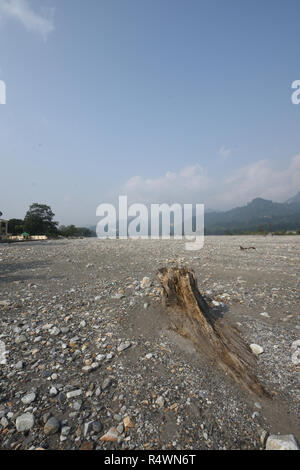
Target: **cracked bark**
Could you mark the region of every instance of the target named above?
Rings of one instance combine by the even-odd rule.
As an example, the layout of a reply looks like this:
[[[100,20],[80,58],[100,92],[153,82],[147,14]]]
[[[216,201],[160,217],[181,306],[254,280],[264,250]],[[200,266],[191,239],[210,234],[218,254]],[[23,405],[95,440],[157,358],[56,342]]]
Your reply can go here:
[[[231,377],[245,389],[259,396],[271,396],[260,383],[255,374],[257,359],[241,336],[237,328],[228,324],[226,320],[222,318],[220,314],[210,307],[199,291],[193,271],[186,268],[161,268],[156,275],[163,289],[162,295],[164,304],[167,309],[173,328],[181,335],[191,340],[200,352],[204,355],[216,366]]]

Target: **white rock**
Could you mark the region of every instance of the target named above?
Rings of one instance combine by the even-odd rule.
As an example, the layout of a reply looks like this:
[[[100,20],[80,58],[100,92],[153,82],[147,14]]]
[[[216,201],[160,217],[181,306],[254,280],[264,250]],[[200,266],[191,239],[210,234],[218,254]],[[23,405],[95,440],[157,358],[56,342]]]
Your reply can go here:
[[[119,293],[116,293],[110,297],[113,299],[121,299],[125,297],[124,295]]]
[[[145,289],[151,287],[151,279],[148,277],[144,277],[141,282],[140,285],[142,289]]]
[[[22,432],[30,430],[33,426],[34,424],[34,417],[31,413],[27,413],[20,416],[16,419],[16,427],[18,432]]]
[[[64,426],[63,426],[61,430],[61,435],[65,437],[69,435],[71,428],[72,427]]]
[[[131,347],[131,343],[129,342],[125,342],[127,343],[122,343],[118,346],[117,350],[119,351],[117,352],[121,352]]]
[[[266,450],[300,450],[296,440],[294,436],[290,434],[291,435],[270,435],[267,440],[266,445]]]
[[[75,390],[67,393],[66,395],[68,399],[80,396],[82,394],[82,390],[80,389],[76,390]]]
[[[49,330],[50,334],[51,335],[56,336],[60,334],[60,329],[58,327],[54,326],[53,328]]]
[[[27,405],[31,403],[35,400],[36,396],[37,395],[33,392],[31,393],[30,393],[24,396],[21,400],[23,404]]]
[[[50,389],[50,396],[56,396],[58,393],[58,391],[53,385]]]
[[[165,402],[164,398],[161,396],[159,396],[156,401],[155,403],[161,408],[164,406]]]
[[[260,346],[256,344],[251,344],[250,347],[252,351],[255,355],[259,355],[263,353],[264,351],[264,349]]]
[[[9,423],[6,417],[2,417],[2,420],[1,418],[0,423],[3,427],[4,428],[6,428],[7,427]]]
[[[299,364],[300,366],[300,339],[297,340],[293,342],[291,347],[292,353],[291,359],[294,365],[298,366]]]
[[[299,365],[300,363],[300,348],[296,349],[292,354],[291,359],[294,365]]]
[[[96,357],[96,360],[101,362],[102,361],[106,358],[106,355],[102,354],[98,354]]]
[[[270,316],[267,312],[264,312],[260,313],[260,315],[266,317],[266,318],[270,318]]]
[[[86,437],[90,431],[93,423],[93,421],[89,421],[91,422],[86,422],[83,427],[83,431],[84,437]]]

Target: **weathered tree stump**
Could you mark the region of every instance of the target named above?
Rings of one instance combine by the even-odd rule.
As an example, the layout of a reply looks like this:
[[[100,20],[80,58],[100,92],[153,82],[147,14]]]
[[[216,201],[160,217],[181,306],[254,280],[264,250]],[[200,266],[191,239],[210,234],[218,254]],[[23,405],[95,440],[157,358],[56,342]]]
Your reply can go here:
[[[231,376],[242,387],[255,394],[269,396],[268,392],[262,386],[255,375],[256,357],[241,337],[237,328],[231,326],[216,312],[210,307],[198,290],[197,283],[193,271],[183,268],[175,267],[170,269],[164,268],[159,270],[157,277],[163,287],[163,301],[169,314],[173,328],[181,335],[191,340],[200,351],[215,365]]]

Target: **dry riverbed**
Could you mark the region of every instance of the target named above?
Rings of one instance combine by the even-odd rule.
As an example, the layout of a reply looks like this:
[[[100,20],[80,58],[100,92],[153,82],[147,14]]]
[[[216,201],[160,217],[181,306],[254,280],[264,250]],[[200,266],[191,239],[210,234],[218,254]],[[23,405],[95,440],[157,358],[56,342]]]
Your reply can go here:
[[[267,433],[293,434],[300,442],[299,412],[300,396],[300,349],[295,342],[300,339],[299,283],[300,279],[300,236],[264,237],[207,237],[201,251],[185,251],[183,241],[83,240],[64,240],[0,245],[0,338],[4,363],[0,367],[0,449],[33,449],[41,447],[51,449],[263,449]],[[159,268],[178,264],[194,269],[200,291],[223,312],[225,320],[237,325],[249,345],[255,343],[263,349],[257,360],[257,376],[274,398],[262,399],[244,391],[197,352],[192,344],[173,332],[161,303],[159,286],[155,275]],[[255,246],[255,250],[240,250],[240,245],[246,247]]]

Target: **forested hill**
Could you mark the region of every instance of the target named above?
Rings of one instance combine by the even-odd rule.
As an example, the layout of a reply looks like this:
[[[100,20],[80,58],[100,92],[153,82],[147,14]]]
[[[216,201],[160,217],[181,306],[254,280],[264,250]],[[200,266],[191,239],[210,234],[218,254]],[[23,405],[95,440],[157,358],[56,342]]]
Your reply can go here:
[[[292,230],[300,230],[300,191],[295,197],[290,199],[284,203],[277,203],[270,200],[259,198],[253,200],[245,206],[239,207],[223,212],[210,212],[205,214],[205,229],[207,234],[222,234],[238,230],[245,231],[269,231]]]

